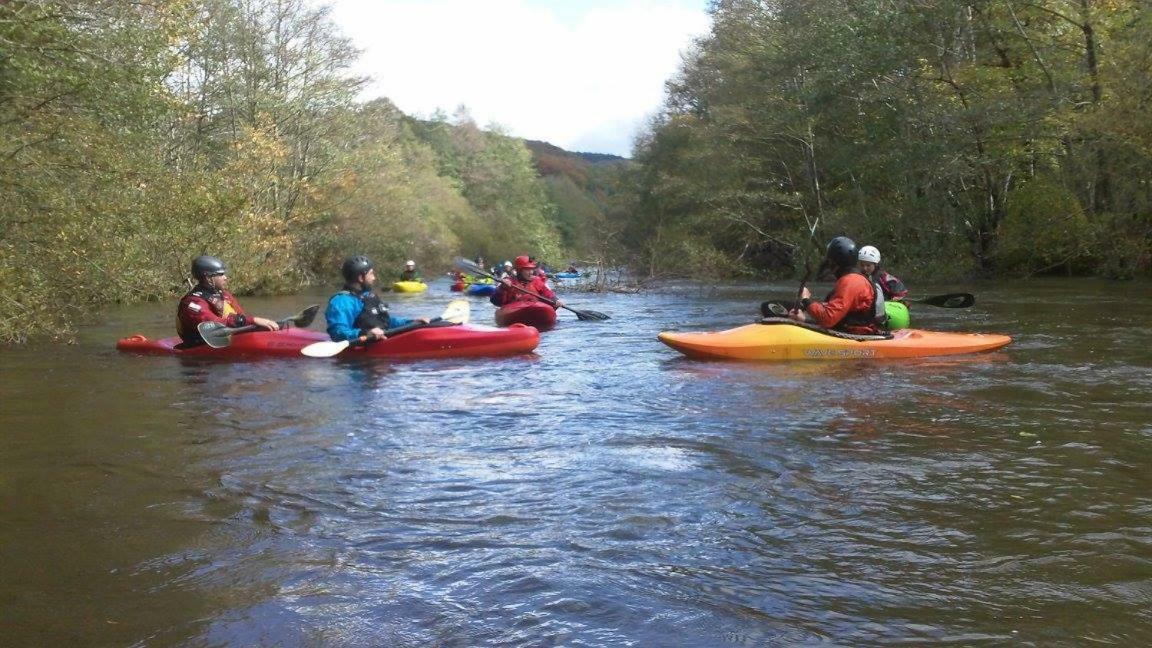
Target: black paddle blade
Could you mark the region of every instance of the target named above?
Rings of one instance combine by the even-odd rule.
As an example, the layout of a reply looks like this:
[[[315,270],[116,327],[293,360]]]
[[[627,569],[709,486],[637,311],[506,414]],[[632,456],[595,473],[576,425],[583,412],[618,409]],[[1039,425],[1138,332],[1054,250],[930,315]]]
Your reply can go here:
[[[295,317],[291,318],[292,324],[297,327],[302,328],[308,327],[314,320],[320,308],[319,303],[308,307]]]
[[[921,299],[909,300],[914,302],[944,308],[968,308],[975,304],[975,296],[969,293],[954,293],[929,297]]]
[[[471,260],[461,257],[456,259],[455,264],[457,268],[468,272],[472,274],[479,274],[485,276],[491,276],[481,267]]]
[[[571,309],[580,321],[604,321],[610,319],[609,315],[596,311]]]
[[[762,303],[760,309],[762,316],[767,317],[788,317],[791,305],[778,300],[770,300]]]

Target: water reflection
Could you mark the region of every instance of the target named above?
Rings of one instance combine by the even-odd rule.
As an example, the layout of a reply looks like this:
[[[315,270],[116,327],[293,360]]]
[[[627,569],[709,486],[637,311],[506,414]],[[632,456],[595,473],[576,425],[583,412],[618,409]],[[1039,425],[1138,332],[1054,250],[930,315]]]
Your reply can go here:
[[[579,295],[573,303],[617,315],[610,323],[561,322],[532,357],[380,363],[370,359],[212,361],[119,356],[107,343],[126,328],[149,331],[150,310],[126,311],[103,336],[57,355],[21,352],[4,355],[0,483],[6,634],[15,644],[60,644],[81,634],[97,643],[245,645],[627,645],[1020,643],[1044,645],[1108,642],[1139,646],[1152,638],[1145,595],[1152,583],[1151,488],[1145,465],[1152,437],[1148,329],[1064,321],[1070,301],[1089,297],[1107,311],[1108,298],[1028,285],[1032,298],[1017,302],[1017,290],[982,288],[970,313],[916,311],[926,325],[947,330],[1012,331],[1018,342],[1001,353],[899,362],[702,363],[680,357],[654,339],[661,329],[717,329],[744,323],[768,288],[754,286],[633,295]],[[404,302],[415,314],[451,297],[431,292]],[[261,312],[290,312],[308,297],[251,306]],[[1148,318],[1152,304],[1125,305]],[[492,317],[477,300],[474,321]]]

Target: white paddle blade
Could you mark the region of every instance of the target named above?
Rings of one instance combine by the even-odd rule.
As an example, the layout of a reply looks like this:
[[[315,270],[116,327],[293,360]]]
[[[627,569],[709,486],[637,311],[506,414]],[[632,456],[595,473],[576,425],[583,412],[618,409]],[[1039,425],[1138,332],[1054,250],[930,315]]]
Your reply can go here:
[[[324,358],[334,356],[350,346],[350,342],[346,340],[344,341],[321,341],[310,344],[301,349],[301,354],[310,357]]]
[[[458,324],[467,324],[470,318],[470,304],[468,300],[459,299],[461,300],[454,300],[449,303],[441,316],[441,320],[448,321]]]

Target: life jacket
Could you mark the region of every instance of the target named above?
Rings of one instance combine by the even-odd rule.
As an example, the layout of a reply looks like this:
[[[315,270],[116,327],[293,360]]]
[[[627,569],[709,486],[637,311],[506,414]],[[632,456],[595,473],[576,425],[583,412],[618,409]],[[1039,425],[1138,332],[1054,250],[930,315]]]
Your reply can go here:
[[[390,319],[388,305],[380,300],[379,296],[371,290],[357,294],[345,288],[341,293],[350,295],[361,301],[363,307],[353,324],[357,328],[363,331],[369,331],[374,328],[388,329]]]
[[[882,291],[877,283],[857,268],[853,267],[842,274],[859,274],[866,278],[873,291],[874,303],[872,308],[864,310],[857,310],[849,311],[841,321],[833,329],[848,331],[851,328],[883,328],[887,321],[887,315],[885,311]],[[834,291],[830,291],[824,300],[828,301],[832,298]]]
[[[886,303],[885,292],[877,277],[865,275],[869,279],[873,289],[874,297],[874,323],[881,328],[887,328],[888,322],[888,317],[886,307]]]
[[[878,267],[873,276],[875,281],[881,288],[886,299],[901,299],[907,295],[908,291],[900,279],[879,268]]]
[[[223,291],[214,290],[198,285],[188,292],[185,297],[190,296],[198,297],[208,303],[217,317],[226,318],[237,313]]]

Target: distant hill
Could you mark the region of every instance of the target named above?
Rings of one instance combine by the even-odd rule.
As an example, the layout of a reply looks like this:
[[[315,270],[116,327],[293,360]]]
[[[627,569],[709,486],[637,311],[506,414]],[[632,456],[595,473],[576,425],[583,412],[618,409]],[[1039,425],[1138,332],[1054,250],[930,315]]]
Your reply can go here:
[[[532,140],[523,140],[533,155],[537,171],[542,177],[561,175],[568,178],[579,187],[587,189],[589,184],[588,175],[589,166],[606,166],[627,163],[628,159],[617,155],[583,152],[570,152],[547,142]]]

